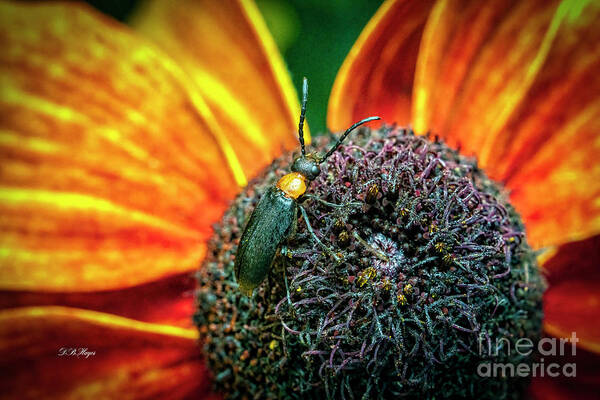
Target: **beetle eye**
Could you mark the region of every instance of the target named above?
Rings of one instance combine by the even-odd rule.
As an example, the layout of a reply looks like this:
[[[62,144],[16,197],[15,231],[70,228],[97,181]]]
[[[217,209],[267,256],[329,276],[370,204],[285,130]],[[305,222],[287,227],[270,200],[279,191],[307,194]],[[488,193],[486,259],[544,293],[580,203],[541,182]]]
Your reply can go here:
[[[317,167],[319,166],[313,165],[311,169],[311,171],[314,175],[318,175],[320,171],[321,170]]]

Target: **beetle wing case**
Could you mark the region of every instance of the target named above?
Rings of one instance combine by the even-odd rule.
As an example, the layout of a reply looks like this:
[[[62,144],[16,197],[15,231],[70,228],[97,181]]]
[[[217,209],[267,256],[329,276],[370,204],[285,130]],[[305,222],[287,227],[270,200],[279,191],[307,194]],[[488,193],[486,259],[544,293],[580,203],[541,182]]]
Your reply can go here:
[[[235,276],[242,293],[251,296],[254,289],[264,280],[268,273],[278,248],[285,238],[294,218],[294,210],[297,206],[293,199],[288,197],[279,189],[273,186],[267,190],[252,213],[240,240],[235,260]]]

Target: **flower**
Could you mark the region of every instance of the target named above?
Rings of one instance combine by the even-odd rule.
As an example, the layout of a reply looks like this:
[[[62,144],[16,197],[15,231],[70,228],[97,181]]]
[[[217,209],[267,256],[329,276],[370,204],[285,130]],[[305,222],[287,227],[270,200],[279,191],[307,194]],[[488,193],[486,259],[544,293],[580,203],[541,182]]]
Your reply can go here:
[[[300,109],[281,59],[256,8],[248,2],[153,2],[138,15],[135,32],[76,4],[0,4],[0,185],[0,281],[2,285],[0,323],[4,394],[20,398],[57,397],[185,397],[207,392],[209,383],[196,346],[197,333],[191,324],[193,283],[188,277],[204,256],[211,227],[240,186],[284,149],[296,148],[295,128]],[[327,126],[336,132],[363,116],[377,114],[389,123],[412,124],[419,133],[430,129],[467,155],[475,154],[489,175],[511,189],[511,200],[524,219],[531,245],[549,250],[541,255],[550,286],[545,297],[545,331],[559,338],[578,334],[577,378],[535,378],[530,391],[537,398],[581,398],[597,391],[600,327],[595,318],[598,310],[599,202],[600,103],[598,3],[589,1],[478,2],[388,1],[377,12],[349,54],[332,89]]]

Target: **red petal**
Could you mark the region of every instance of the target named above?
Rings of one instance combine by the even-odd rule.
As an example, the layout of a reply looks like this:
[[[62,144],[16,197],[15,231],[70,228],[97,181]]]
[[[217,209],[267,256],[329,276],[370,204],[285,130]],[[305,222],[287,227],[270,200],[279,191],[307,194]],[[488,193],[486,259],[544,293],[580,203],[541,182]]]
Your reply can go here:
[[[562,355],[560,355],[560,345],[558,342],[557,347],[559,350],[557,356],[543,357],[544,369],[544,376],[542,377],[538,366],[536,375],[532,380],[529,390],[530,397],[537,400],[588,399],[597,399],[600,391],[600,357],[596,354],[587,352],[579,348],[576,349],[576,355],[572,355],[571,347],[567,344]],[[574,369],[576,376],[566,376],[565,372],[570,375],[573,371],[573,365],[569,366],[564,369],[567,364],[574,364]],[[549,377],[548,371],[559,376]],[[549,366],[556,363],[558,367]],[[540,358],[537,362],[542,363]]]
[[[205,398],[209,391],[209,382],[206,368],[200,360],[195,331],[138,322],[101,313],[60,307],[32,307],[0,311],[0,367],[3,373],[0,379],[4,397],[24,399],[107,398],[132,399],[160,398],[164,399]],[[95,353],[85,357],[80,349]],[[81,356],[71,355],[70,349]]]
[[[368,24],[351,50],[339,71],[333,87],[328,106],[328,127],[333,131],[342,131],[354,122],[371,115],[379,115],[387,123],[397,122],[404,125],[410,123],[411,96],[415,67],[419,45],[425,23],[434,1],[425,0],[421,1],[386,1]]]
[[[163,54],[115,23],[72,3],[54,5],[4,2],[0,7],[0,160],[0,288],[18,290],[84,291],[113,289],[137,285],[181,272],[194,270],[203,256],[211,224],[217,220],[237,188],[232,171],[240,171],[239,162],[201,98],[190,90],[184,74]]]
[[[598,263],[600,259],[600,235],[577,242],[569,243],[558,247],[551,256],[543,264],[543,270],[547,277],[550,286],[557,285],[567,281],[577,281],[600,280],[600,269]]]
[[[181,274],[176,276],[129,288],[98,292],[61,292],[55,293],[15,291],[0,291],[0,309],[27,306],[57,305],[103,312],[141,321],[188,328],[193,328],[192,316],[194,312],[194,304],[193,291],[195,284],[194,278],[187,274]]]
[[[160,45],[180,64],[194,83],[195,87],[207,102],[240,160],[246,174],[251,177],[280,154],[283,148],[296,149],[298,145],[297,130],[300,109],[296,93],[282,58],[256,6],[251,2],[234,0],[204,1],[179,0],[155,0],[144,3],[133,22],[140,32]],[[311,141],[306,131],[306,140]]]
[[[575,399],[580,400],[598,400],[598,392],[600,389],[600,385],[582,385],[565,379],[561,380],[545,377],[547,378],[535,378],[533,379],[529,389],[529,395],[532,400],[571,400]]]
[[[572,332],[575,332],[580,341],[578,345],[588,350],[600,353],[600,325],[597,320],[600,313],[600,280],[596,279],[583,281],[567,281],[550,286],[544,296],[544,309],[545,317],[544,326],[546,331],[554,337],[570,337]]]
[[[580,242],[560,246],[552,256],[544,263],[543,268],[548,277],[549,287],[544,296],[545,330],[550,334],[556,337],[571,337],[571,332],[575,332],[580,341],[578,346],[588,350],[600,353],[600,325],[597,321],[600,310],[600,271],[597,266],[600,258],[600,235]]]

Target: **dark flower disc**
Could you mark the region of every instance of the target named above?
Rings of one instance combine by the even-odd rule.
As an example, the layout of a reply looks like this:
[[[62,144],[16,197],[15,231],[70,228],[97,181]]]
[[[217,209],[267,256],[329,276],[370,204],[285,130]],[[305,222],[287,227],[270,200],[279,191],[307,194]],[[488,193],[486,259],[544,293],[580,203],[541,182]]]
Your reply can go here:
[[[524,226],[499,185],[487,178],[473,160],[463,157],[438,140],[416,136],[410,131],[386,127],[378,131],[360,130],[322,165],[322,174],[308,187],[310,196],[300,200],[317,238],[330,250],[323,249],[309,232],[301,216],[295,231],[281,246],[268,277],[249,299],[238,291],[234,275],[234,257],[245,222],[263,193],[290,169],[293,153],[277,159],[236,198],[215,230],[205,262],[200,270],[195,320],[201,332],[206,358],[215,378],[216,388],[230,398],[276,399],[281,398],[345,398],[349,399],[430,398],[519,398],[528,380],[504,372],[495,377],[483,376],[480,368],[483,362],[517,366],[532,363],[531,356],[515,351],[516,341],[524,338],[536,344],[541,332],[543,282],[536,265],[536,257],[524,238]],[[324,153],[330,144],[329,138],[318,138],[315,148]]]

